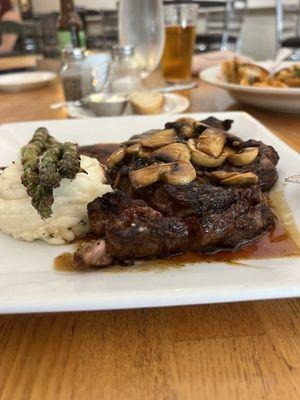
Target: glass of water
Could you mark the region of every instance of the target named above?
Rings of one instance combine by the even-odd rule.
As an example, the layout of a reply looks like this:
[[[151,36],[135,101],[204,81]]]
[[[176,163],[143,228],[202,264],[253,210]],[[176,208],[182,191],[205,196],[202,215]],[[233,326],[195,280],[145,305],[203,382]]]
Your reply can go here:
[[[119,37],[121,45],[133,45],[135,48],[135,58],[140,68],[142,80],[147,78],[156,68],[160,62],[164,48],[165,40],[164,18],[163,9],[163,4],[162,0],[120,0],[119,11]]]

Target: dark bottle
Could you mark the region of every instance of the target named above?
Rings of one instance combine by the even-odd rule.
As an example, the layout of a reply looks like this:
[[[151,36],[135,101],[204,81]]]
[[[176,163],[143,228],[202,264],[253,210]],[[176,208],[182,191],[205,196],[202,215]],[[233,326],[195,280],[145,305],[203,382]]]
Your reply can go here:
[[[86,43],[85,32],[84,34],[82,22],[79,15],[75,10],[74,4],[73,0],[60,0],[60,8],[61,10],[58,23],[58,38],[59,46],[61,50],[67,47],[85,47]]]

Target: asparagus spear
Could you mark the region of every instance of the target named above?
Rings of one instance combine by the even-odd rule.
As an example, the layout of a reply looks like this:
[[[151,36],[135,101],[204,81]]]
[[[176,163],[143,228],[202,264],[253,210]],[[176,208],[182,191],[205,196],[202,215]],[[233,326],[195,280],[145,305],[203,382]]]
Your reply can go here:
[[[55,143],[45,151],[40,160],[39,169],[39,178],[40,184],[46,187],[53,188],[59,187],[61,178],[59,171],[59,162],[61,154],[62,149],[62,145],[58,143]]]
[[[78,152],[77,147],[76,145],[70,142],[65,142],[62,146],[62,157],[60,161],[60,171],[62,178],[74,179],[77,173],[80,172],[86,172],[82,170],[80,170],[80,156]]]
[[[23,147],[21,153],[22,157],[21,161],[23,166],[23,173],[21,179],[24,186],[26,187],[27,193],[32,198],[32,204],[43,218],[47,218],[51,216],[52,212],[52,205],[54,201],[53,192],[54,188],[59,187],[62,178],[75,179],[77,172],[86,172],[80,169],[80,157],[75,144],[68,142],[61,144],[54,139],[48,132],[47,128],[38,128],[28,145]]]
[[[59,187],[61,178],[58,168],[59,161],[61,153],[61,146],[59,143],[55,143],[45,151],[40,160],[39,167],[39,172],[38,176],[39,180],[37,185],[33,185],[29,187],[30,195],[32,199],[32,204],[40,214],[42,218],[47,218],[51,216],[52,212],[51,208],[54,201],[53,192],[53,188]]]
[[[50,217],[52,214],[52,205],[54,201],[53,192],[53,188],[51,188],[40,184],[35,187],[35,189],[32,198],[32,204],[34,207],[39,213],[41,217],[45,219]]]
[[[23,168],[23,174],[21,178],[23,184],[26,188],[30,183],[37,183],[38,179],[38,172],[39,158],[47,146],[47,141],[51,138],[46,128],[38,128],[34,134],[32,139],[27,145],[22,148],[21,153],[21,161]]]

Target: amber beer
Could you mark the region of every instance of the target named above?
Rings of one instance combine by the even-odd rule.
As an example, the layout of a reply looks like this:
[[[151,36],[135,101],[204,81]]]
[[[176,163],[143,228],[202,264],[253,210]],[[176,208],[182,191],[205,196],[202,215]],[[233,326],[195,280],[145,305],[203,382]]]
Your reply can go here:
[[[191,65],[195,39],[195,26],[188,26],[184,27],[180,26],[166,26],[166,38],[165,47],[162,59],[162,63],[163,75],[166,81],[187,81],[191,79]]]
[[[198,19],[198,5],[194,3],[190,2],[189,3],[167,4],[164,8],[164,17],[166,29],[166,35],[165,48],[162,60],[162,69],[164,77],[167,82],[172,82],[189,81],[191,78],[191,66],[193,51],[195,40],[195,29]]]

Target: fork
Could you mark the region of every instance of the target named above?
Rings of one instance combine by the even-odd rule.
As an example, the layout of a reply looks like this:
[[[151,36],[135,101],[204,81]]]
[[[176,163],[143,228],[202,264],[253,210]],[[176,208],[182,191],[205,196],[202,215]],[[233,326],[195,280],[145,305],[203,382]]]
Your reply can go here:
[[[279,67],[285,59],[289,57],[293,52],[293,50],[285,48],[283,48],[279,50],[275,58],[272,63],[271,67],[269,69],[269,75],[270,77],[274,76],[277,71]]]
[[[291,176],[285,179],[286,182],[293,183],[300,183],[300,175],[294,175],[292,176]]]

